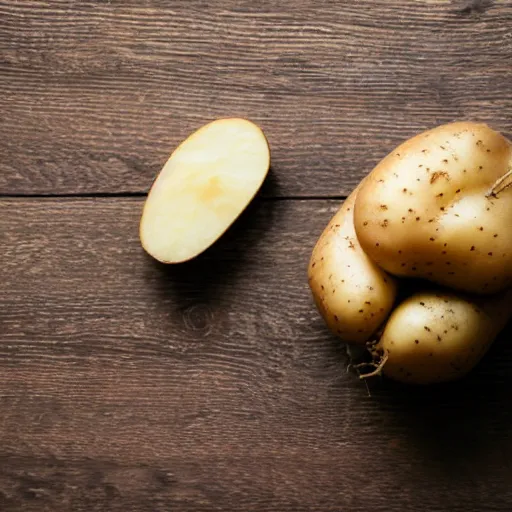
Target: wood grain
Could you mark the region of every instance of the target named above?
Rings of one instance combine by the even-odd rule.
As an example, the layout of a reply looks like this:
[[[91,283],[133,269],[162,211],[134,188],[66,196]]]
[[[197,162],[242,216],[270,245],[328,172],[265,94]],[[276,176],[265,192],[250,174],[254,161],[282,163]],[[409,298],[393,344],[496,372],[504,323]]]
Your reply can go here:
[[[456,119],[482,120],[509,135],[512,131],[511,111],[512,7],[511,0],[423,1],[401,2],[394,0],[302,0],[298,1],[196,0],[27,1],[1,0],[0,5],[0,112],[0,195],[144,193],[175,146],[202,123],[218,117],[245,116],[261,124],[270,141],[277,186],[264,190],[264,195],[298,197],[346,195],[362,177],[399,142],[424,129]]]
[[[224,238],[197,260],[179,267],[161,267],[142,252],[136,235],[142,200],[126,198],[75,200],[5,199],[0,202],[0,506],[2,512],[27,511],[215,511],[426,511],[511,510],[512,501],[511,379],[512,351],[506,343],[509,331],[468,378],[452,386],[424,389],[403,388],[382,380],[370,382],[371,397],[347,366],[344,348],[327,333],[313,306],[306,283],[306,264],[313,244],[337,205],[337,201],[256,201]]]

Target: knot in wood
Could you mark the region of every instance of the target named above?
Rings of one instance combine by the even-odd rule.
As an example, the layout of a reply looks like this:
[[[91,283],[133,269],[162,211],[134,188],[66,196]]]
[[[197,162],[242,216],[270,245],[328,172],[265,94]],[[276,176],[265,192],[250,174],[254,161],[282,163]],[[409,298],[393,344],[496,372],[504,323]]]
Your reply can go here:
[[[212,312],[208,306],[204,304],[194,304],[186,309],[183,314],[183,320],[187,329],[194,331],[199,331],[208,334],[211,330],[213,316]]]

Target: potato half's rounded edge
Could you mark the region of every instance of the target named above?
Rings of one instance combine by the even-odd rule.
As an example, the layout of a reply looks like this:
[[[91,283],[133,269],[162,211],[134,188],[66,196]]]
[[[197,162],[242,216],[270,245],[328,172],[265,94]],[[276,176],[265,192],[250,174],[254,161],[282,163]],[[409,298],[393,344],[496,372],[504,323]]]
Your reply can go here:
[[[175,149],[154,181],[146,199],[140,220],[139,233],[142,246],[146,252],[160,262],[170,264],[180,263],[193,259],[210,247],[224,234],[251,202],[263,184],[270,167],[270,146],[261,128],[251,121],[241,118],[221,118],[204,125],[190,135]]]

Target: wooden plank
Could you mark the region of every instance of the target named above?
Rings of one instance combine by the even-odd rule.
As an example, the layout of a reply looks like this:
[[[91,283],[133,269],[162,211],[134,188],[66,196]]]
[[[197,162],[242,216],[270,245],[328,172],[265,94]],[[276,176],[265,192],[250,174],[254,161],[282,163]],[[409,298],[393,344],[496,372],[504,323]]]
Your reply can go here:
[[[2,0],[0,4],[0,48],[0,112],[0,194],[144,193],[176,144],[203,123],[219,117],[245,116],[261,124],[271,142],[275,185],[264,189],[269,196],[345,196],[368,170],[401,141],[426,128],[456,119],[472,119],[486,122],[510,135],[512,131],[510,114],[512,46],[510,36],[512,1],[449,1],[403,2],[396,0],[298,0],[290,1],[188,0],[59,1],[55,2]]]
[[[137,227],[141,206],[140,199],[101,199],[79,200],[1,200],[0,207],[0,507],[2,511],[225,511],[426,511],[511,510],[512,499],[511,381],[512,349],[499,343],[470,377],[455,385],[427,390],[406,388],[379,381],[370,383],[371,395],[352,373],[348,373],[345,351],[327,332],[313,307],[306,281],[306,265],[312,245],[338,203],[322,201],[256,201],[224,238],[196,261],[177,267],[163,267],[146,256],[138,244]]]

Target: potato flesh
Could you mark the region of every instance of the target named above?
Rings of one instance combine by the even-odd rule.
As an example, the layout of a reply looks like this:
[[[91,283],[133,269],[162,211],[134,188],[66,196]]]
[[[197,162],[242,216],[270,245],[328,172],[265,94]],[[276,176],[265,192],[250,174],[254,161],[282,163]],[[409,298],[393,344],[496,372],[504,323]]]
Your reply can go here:
[[[378,350],[388,355],[382,369],[384,375],[398,381],[420,384],[428,384],[458,379],[471,370],[481,359],[500,331],[512,315],[512,290],[485,300],[470,300],[451,293],[438,293],[429,291],[415,294],[400,304],[392,313],[377,346]]]
[[[493,184],[509,170],[512,160],[512,150],[507,140],[498,133],[483,125],[471,123],[453,123],[423,133],[401,145],[389,155],[373,170],[359,193],[355,208],[355,228],[361,244],[366,253],[384,269],[397,276],[421,277],[456,289],[478,293],[494,293],[512,285],[512,237],[510,233],[512,222],[512,189],[505,190],[497,197],[486,197]]]
[[[194,133],[179,146],[171,156],[153,184],[145,204],[140,226],[140,237],[144,249],[156,259],[165,263],[178,263],[195,257],[215,242],[236,219],[252,199],[262,184],[269,169],[270,157],[268,144],[262,131],[255,124],[243,119],[221,119],[208,124]]]
[[[357,192],[357,188],[347,199],[329,223],[316,244],[311,257],[308,271],[310,287],[317,306],[330,330],[345,341],[355,343],[365,343],[389,315],[396,296],[396,281],[374,264],[362,250],[355,233],[353,219],[353,208]]]

